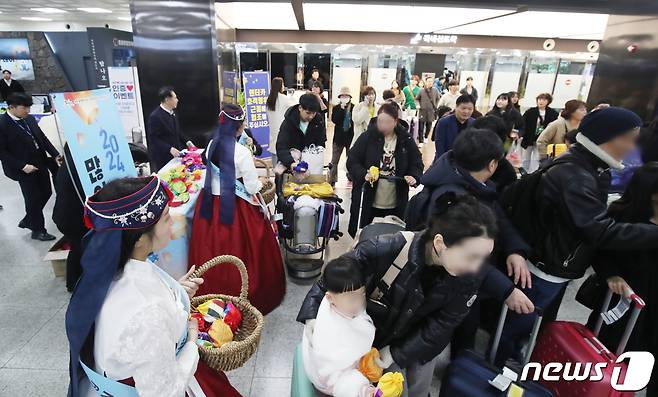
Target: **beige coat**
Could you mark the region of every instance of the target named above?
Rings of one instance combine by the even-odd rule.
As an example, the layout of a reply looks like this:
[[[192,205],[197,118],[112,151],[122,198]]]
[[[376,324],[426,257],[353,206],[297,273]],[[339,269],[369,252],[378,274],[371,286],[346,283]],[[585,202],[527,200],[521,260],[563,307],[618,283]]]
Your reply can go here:
[[[536,143],[540,159],[544,159],[548,157],[547,150],[548,145],[553,144],[566,144],[565,136],[572,128],[571,123],[563,117],[559,117],[558,119],[548,124],[548,125],[538,137]]]

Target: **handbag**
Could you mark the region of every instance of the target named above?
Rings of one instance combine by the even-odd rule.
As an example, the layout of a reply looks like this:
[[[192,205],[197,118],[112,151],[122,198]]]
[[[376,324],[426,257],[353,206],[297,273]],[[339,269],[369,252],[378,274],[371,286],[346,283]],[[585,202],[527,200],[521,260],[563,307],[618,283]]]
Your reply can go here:
[[[607,283],[601,280],[596,274],[591,274],[585,281],[578,290],[575,298],[577,302],[592,310],[599,310],[602,302],[608,289]]]

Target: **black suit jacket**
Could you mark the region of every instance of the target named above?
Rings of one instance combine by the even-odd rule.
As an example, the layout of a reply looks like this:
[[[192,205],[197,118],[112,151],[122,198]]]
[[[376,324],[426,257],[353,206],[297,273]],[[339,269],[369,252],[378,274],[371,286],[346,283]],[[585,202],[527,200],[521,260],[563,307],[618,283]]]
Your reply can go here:
[[[9,95],[15,92],[25,92],[25,91],[22,85],[17,81],[12,79],[10,85],[7,85],[4,81],[0,81],[0,95],[2,98],[2,100],[6,100]]]
[[[30,115],[25,119],[40,148],[36,148],[31,137],[7,113],[0,116],[0,156],[5,174],[9,178],[17,181],[26,175],[22,170],[27,164],[31,164],[42,170],[48,168],[59,153],[39,127],[34,117]],[[47,159],[49,154],[52,159]]]
[[[156,172],[169,162],[173,158],[169,152],[172,147],[181,150],[186,147],[185,142],[186,140],[181,133],[177,115],[172,116],[159,105],[150,115],[147,124],[147,141],[149,154],[153,168],[152,171]]]

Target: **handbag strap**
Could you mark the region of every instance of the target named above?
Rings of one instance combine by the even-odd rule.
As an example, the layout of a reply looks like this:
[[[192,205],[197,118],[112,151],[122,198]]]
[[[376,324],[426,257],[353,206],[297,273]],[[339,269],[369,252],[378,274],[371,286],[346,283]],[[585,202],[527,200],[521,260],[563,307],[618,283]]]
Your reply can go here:
[[[390,287],[408,262],[409,251],[415,235],[413,232],[407,231],[402,231],[401,233],[405,239],[405,243],[401,250],[376,287],[373,291],[370,296],[373,299],[378,300],[382,298],[384,294]]]

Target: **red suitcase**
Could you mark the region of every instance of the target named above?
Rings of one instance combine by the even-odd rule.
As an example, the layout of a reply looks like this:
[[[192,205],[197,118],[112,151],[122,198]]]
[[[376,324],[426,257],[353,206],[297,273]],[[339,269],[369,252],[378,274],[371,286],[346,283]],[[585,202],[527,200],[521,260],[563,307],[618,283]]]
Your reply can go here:
[[[551,391],[557,397],[632,397],[636,393],[617,391],[610,385],[614,367],[622,368],[619,383],[623,381],[626,371],[626,363],[615,364],[617,358],[624,350],[640,312],[645,305],[642,299],[633,293],[630,297],[633,308],[628,324],[616,352],[612,352],[603,345],[597,338],[603,322],[603,313],[607,312],[612,296],[612,291],[608,290],[599,318],[593,331],[576,322],[558,321],[546,325],[537,342],[531,358],[531,362],[541,364],[542,371],[545,375],[547,371],[545,366],[549,363],[562,363],[562,367],[548,373],[560,378],[559,380],[547,381],[541,376],[539,382]],[[603,379],[599,381],[583,380],[575,380],[565,381],[563,377],[567,363],[571,363],[568,372],[574,374],[575,363],[582,363],[578,373],[585,374],[587,363],[590,363],[590,375],[596,375],[595,364],[600,363],[607,364],[603,370]],[[528,380],[534,380],[536,369],[528,369]]]

